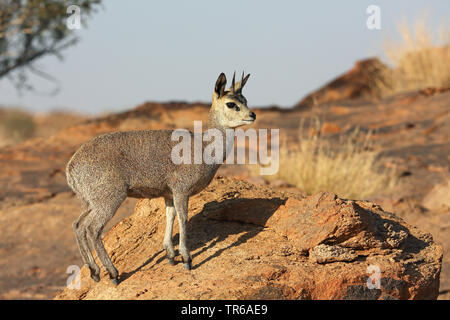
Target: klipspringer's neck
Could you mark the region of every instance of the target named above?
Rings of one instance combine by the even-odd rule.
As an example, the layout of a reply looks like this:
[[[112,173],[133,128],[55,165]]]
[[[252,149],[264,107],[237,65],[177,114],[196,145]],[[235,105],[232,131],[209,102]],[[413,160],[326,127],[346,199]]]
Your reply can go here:
[[[215,112],[213,111],[213,107],[211,107],[209,114],[208,123],[207,127],[209,128],[207,129],[218,129],[224,132],[225,132],[226,128],[222,125],[220,123],[217,118],[217,116]]]
[[[230,152],[234,151],[234,135],[235,137],[234,129],[223,126],[218,120],[214,112],[210,112],[209,114],[209,118],[207,128],[210,129],[215,129],[219,130],[222,136],[222,147],[224,152],[223,153],[223,161],[224,163],[226,159]]]

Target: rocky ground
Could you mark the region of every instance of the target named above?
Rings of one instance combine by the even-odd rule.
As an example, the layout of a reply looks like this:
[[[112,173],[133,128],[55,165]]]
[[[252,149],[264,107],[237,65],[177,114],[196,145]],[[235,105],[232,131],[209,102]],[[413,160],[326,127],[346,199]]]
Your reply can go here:
[[[191,199],[189,209],[191,216],[188,228],[194,270],[188,271],[182,269],[179,256],[174,267],[167,263],[161,245],[164,233],[164,203],[162,199],[139,201],[132,216],[123,220],[112,229],[105,238],[105,245],[120,273],[120,284],[115,286],[111,284],[107,275],[98,283],[90,279],[88,270],[85,266],[81,272],[81,289],[65,289],[56,299],[435,299],[439,291],[439,277],[443,249],[433,241],[431,236],[412,227],[393,215],[382,211],[380,207],[370,202],[346,201],[326,192],[304,198],[295,193],[278,192],[266,187],[219,177],[204,191]],[[368,266],[376,266],[381,272],[380,289],[369,289],[366,284],[368,280]]]
[[[68,277],[67,268],[72,265],[82,266],[71,225],[80,212],[78,201],[70,191],[65,180],[65,165],[72,154],[82,143],[99,134],[119,130],[173,128],[192,128],[194,120],[207,120],[208,105],[198,103],[146,103],[130,111],[85,121],[68,127],[49,137],[37,137],[16,145],[0,147],[0,299],[73,298],[178,298],[187,297],[210,298],[378,298],[450,298],[450,261],[448,257],[450,218],[449,200],[450,136],[450,90],[439,88],[401,94],[379,101],[370,100],[365,97],[324,100],[314,106],[302,104],[296,109],[257,109],[256,128],[280,128],[280,133],[292,146],[297,142],[300,119],[320,118],[322,134],[332,139],[334,135],[351,131],[356,127],[375,130],[373,138],[382,151],[381,158],[386,166],[394,167],[402,185],[395,192],[364,202],[341,200],[326,193],[305,198],[300,190],[285,187],[281,184],[252,186],[242,180],[266,183],[250,175],[244,166],[223,166],[218,174],[222,176],[234,176],[240,180],[216,179],[213,185],[191,202],[189,229],[197,231],[191,242],[194,258],[194,270],[189,274],[178,265],[170,268],[163,259],[161,240],[164,220],[160,200],[139,200],[128,199],[105,230],[107,248],[121,273],[123,282],[115,288],[105,279],[96,285],[87,276],[86,270],[82,269],[82,286],[81,290],[63,291]],[[367,277],[366,267],[375,261],[381,265],[384,290],[367,291],[361,285]],[[337,212],[348,216],[355,228],[342,231],[345,235],[332,241],[334,227],[349,226],[333,220]],[[316,219],[297,221],[292,212],[310,213],[317,209],[320,214]],[[442,251],[442,269],[439,289],[437,282]],[[367,221],[377,221],[380,227],[375,231]],[[305,233],[311,227],[324,232]],[[309,227],[290,229],[288,224]]]

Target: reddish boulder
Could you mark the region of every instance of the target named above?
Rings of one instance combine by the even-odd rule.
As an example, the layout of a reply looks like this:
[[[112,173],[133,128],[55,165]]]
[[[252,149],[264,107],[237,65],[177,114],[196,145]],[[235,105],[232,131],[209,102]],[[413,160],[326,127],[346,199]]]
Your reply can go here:
[[[171,266],[166,262],[162,244],[165,224],[163,199],[139,200],[132,216],[126,218],[111,229],[104,239],[105,245],[120,273],[121,284],[113,287],[105,273],[99,284],[92,281],[86,268],[81,269],[81,289],[65,289],[56,299],[437,299],[442,257],[442,247],[436,244],[430,235],[409,225],[401,219],[370,202],[339,199],[331,193],[320,193],[306,198],[293,193],[275,191],[265,186],[257,186],[241,181],[218,177],[206,190],[191,199],[189,206],[190,219],[188,224],[189,242],[193,259],[193,270],[187,271],[180,266],[180,257],[176,258],[177,266]]]
[[[388,68],[376,57],[356,62],[355,66],[349,71],[333,80],[304,98],[294,106],[295,109],[299,109],[311,107],[325,103],[358,98],[372,98],[377,96],[376,86],[374,82],[378,77],[379,74]]]

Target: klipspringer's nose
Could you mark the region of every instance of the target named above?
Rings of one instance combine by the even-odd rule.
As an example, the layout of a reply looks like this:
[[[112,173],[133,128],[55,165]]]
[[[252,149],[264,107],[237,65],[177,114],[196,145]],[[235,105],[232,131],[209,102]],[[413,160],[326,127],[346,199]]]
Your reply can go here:
[[[250,112],[250,117],[254,119],[255,121],[256,117],[256,114],[254,112]]]

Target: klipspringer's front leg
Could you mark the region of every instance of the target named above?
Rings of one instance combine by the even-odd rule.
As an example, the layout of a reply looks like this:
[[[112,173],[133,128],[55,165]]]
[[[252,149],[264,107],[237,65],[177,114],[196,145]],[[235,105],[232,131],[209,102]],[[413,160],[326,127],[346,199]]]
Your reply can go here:
[[[179,250],[183,260],[183,267],[189,271],[192,267],[191,263],[192,261],[189,250],[187,247],[187,239],[186,224],[188,216],[188,203],[189,197],[186,195],[174,195],[174,206],[177,214],[179,225]]]
[[[175,253],[172,241],[173,225],[176,213],[176,211],[172,199],[165,198],[166,212],[166,226],[163,247],[166,251],[166,256],[168,260],[169,264],[174,265],[174,261]]]

